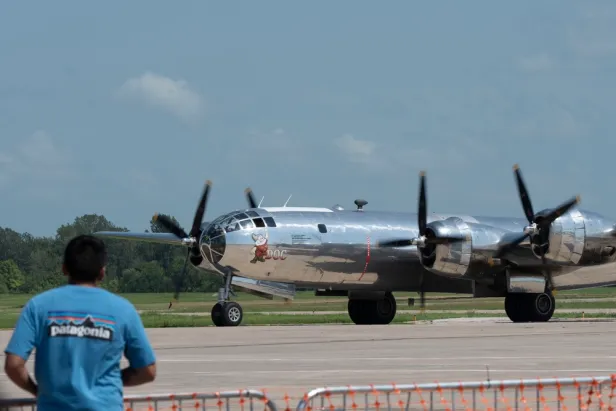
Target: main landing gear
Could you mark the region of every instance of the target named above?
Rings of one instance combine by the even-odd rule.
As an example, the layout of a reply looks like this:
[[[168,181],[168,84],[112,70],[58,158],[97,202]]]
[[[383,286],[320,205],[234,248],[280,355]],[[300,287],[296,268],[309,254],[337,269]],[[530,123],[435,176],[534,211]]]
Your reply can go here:
[[[396,314],[396,301],[391,292],[387,292],[382,299],[349,299],[348,304],[348,313],[351,319],[354,323],[359,325],[376,324],[389,324],[394,318]]]
[[[514,322],[546,322],[550,320],[555,310],[555,299],[551,292],[549,291],[542,293],[534,293],[530,294],[524,293],[509,293],[505,298],[505,311],[510,320]]]
[[[230,301],[229,296],[231,292],[231,283],[232,275],[228,273],[225,277],[225,286],[219,289],[218,297],[218,301],[211,310],[211,317],[214,325],[218,327],[227,326],[237,326],[241,324],[243,317],[243,311],[241,306],[236,302]]]

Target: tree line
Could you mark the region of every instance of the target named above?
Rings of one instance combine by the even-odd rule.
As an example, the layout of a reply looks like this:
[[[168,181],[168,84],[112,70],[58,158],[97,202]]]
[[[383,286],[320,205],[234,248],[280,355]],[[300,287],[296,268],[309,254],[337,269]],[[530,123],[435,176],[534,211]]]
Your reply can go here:
[[[73,223],[60,226],[53,237],[36,237],[28,233],[19,233],[9,228],[0,227],[0,294],[21,293],[34,294],[66,283],[66,278],[62,273],[61,267],[65,245],[75,236],[100,231],[130,231],[126,228],[116,226],[103,216],[92,214],[88,214],[75,218]],[[108,251],[108,265],[102,287],[117,293],[173,293],[183,270],[186,254],[186,248],[169,245],[135,241],[110,239],[104,238]],[[210,292],[218,290],[222,283],[219,276],[193,267],[189,262],[186,275],[181,283],[181,292]],[[166,231],[156,222],[150,220],[150,229],[144,232],[162,232]],[[176,221],[175,217],[168,216]]]

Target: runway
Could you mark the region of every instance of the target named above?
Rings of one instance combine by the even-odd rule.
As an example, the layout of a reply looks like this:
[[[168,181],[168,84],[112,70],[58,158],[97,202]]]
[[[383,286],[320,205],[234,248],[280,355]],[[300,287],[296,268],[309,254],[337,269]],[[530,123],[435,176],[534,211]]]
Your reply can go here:
[[[400,324],[384,326],[328,325],[292,326],[247,326],[235,328],[213,328],[147,329],[158,357],[158,379],[151,385],[126,389],[126,394],[196,392],[254,388],[267,390],[272,398],[279,399],[286,393],[292,397],[293,408],[304,392],[313,388],[328,385],[408,383],[482,380],[487,378],[487,366],[491,379],[608,375],[616,371],[616,354],[613,341],[616,334],[616,322],[604,321],[554,322],[539,324],[514,324],[506,320],[473,319],[474,321],[442,321],[429,324]],[[26,396],[10,384],[2,372],[2,385],[11,396]],[[3,330],[0,335],[1,342],[5,347],[11,332]]]

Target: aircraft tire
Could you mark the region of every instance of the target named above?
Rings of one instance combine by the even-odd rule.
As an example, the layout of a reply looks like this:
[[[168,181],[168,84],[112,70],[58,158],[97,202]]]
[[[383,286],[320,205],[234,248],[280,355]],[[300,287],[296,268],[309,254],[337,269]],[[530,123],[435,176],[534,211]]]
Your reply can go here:
[[[353,323],[357,325],[364,325],[370,323],[369,318],[369,300],[349,299],[347,307],[349,316]]]
[[[375,323],[386,325],[392,322],[395,317],[397,309],[396,301],[392,293],[387,292],[384,299],[375,302],[375,314],[377,322]]]
[[[211,311],[211,319],[215,326],[219,327],[224,326],[223,315],[223,310],[224,306],[222,303],[218,302],[213,307]]]
[[[550,320],[555,310],[555,299],[551,292],[546,293],[529,294],[529,299],[532,304],[531,307],[531,321],[536,322],[546,322]]]
[[[528,322],[530,318],[527,300],[527,294],[519,293],[508,293],[505,298],[505,310],[507,315],[511,321],[515,323],[524,322]]]
[[[241,306],[236,302],[230,301],[232,302],[226,302],[223,307],[222,313],[222,317],[224,326],[237,326],[241,324],[243,317],[243,311]]]
[[[351,320],[357,325],[371,325],[378,324],[385,325],[391,323],[396,314],[396,303],[395,299],[391,293],[387,293],[384,299],[380,300],[371,300],[349,299],[348,304],[348,313]]]
[[[555,310],[555,297],[550,293],[535,293],[531,294],[523,293],[510,293],[505,298],[505,310],[507,315],[511,321],[516,323],[521,322],[546,322],[550,320]]]

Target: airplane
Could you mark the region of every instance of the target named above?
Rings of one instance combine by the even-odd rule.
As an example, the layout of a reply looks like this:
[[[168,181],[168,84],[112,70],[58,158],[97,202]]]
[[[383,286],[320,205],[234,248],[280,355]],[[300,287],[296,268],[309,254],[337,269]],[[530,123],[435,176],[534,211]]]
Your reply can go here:
[[[218,273],[224,278],[224,287],[219,289],[217,302],[212,308],[211,317],[215,326],[239,326],[243,318],[242,306],[231,300],[232,285],[265,298],[281,297],[292,301],[296,287],[315,288],[315,295],[348,296],[348,314],[354,324],[389,324],[396,316],[397,304],[393,292],[418,292],[423,309],[427,292],[472,294],[474,298],[503,297],[506,314],[512,322],[544,322],[550,320],[555,311],[555,291],[612,285],[616,284],[616,224],[595,212],[578,209],[580,197],[576,196],[557,207],[535,212],[517,163],[514,174],[525,218],[505,217],[487,217],[452,214],[427,213],[426,173],[420,172],[418,209],[416,213],[402,212],[366,211],[367,200],[355,200],[356,210],[346,210],[338,205],[330,208],[298,207],[260,207],[249,187],[245,192],[250,207],[226,213],[209,222],[202,222],[212,183],[208,179],[200,200],[189,234],[164,215],[154,217],[169,233],[98,232],[94,235],[112,238],[155,242],[187,247],[187,258],[194,266]]]

